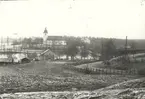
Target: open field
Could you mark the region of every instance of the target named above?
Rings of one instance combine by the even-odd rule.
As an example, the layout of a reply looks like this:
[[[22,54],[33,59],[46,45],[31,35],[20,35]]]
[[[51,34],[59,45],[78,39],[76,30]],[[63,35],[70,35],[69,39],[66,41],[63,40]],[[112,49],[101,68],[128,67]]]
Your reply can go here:
[[[127,75],[94,75],[81,73],[74,71],[66,69],[65,70],[66,65],[64,65],[64,62],[60,62],[38,61],[39,62],[34,62],[26,64],[18,64],[14,65],[0,66],[0,91],[1,93],[8,92],[19,92],[46,91],[63,91],[82,90],[93,90],[101,88],[118,83],[124,81],[137,78],[137,76]]]
[[[5,99],[37,99],[145,99],[145,83],[145,78],[141,78],[139,79],[138,79],[127,81],[117,84],[104,88],[98,89],[99,90],[89,91],[62,91],[60,92],[56,91],[50,92],[24,92],[24,93],[4,94],[0,95],[0,97],[4,98]]]

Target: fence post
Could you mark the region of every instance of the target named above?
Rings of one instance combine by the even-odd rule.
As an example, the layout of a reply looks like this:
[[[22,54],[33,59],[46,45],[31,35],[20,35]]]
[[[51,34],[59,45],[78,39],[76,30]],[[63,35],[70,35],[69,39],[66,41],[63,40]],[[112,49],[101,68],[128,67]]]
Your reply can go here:
[[[130,75],[130,68],[128,71],[128,75]]]
[[[102,68],[101,71],[102,75],[104,71],[103,70]]]
[[[95,67],[95,74],[97,74],[97,69]]]
[[[113,74],[115,74],[115,70],[113,68]]]
[[[100,69],[97,69],[97,70],[100,75]]]
[[[118,75],[119,74],[119,70],[116,70],[116,74]]]
[[[121,74],[119,69],[118,71],[118,75],[120,75]]]
[[[123,75],[123,70],[121,70],[121,75]]]
[[[135,74],[138,74],[138,72],[136,68],[135,70]]]
[[[99,74],[103,73],[102,72],[100,68],[99,70]]]
[[[118,75],[119,74],[119,70],[116,70],[116,74]]]
[[[106,68],[106,76],[108,74],[108,70]]]
[[[93,74],[95,74],[95,68],[93,68]]]

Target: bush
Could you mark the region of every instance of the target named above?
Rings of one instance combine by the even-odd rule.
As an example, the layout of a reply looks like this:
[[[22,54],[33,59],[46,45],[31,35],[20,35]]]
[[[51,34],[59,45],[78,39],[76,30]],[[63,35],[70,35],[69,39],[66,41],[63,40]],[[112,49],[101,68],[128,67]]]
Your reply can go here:
[[[84,73],[87,74],[91,74],[92,72],[88,67],[84,69]]]

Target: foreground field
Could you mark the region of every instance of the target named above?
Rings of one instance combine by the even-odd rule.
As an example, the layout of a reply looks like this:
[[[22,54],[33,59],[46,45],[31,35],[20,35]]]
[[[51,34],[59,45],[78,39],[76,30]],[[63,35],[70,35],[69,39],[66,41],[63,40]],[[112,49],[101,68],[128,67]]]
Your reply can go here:
[[[74,71],[66,69],[65,70],[66,65],[63,64],[65,63],[59,62],[52,62],[41,61],[37,62],[34,62],[26,64],[16,65],[0,66],[0,93],[19,92],[46,91],[60,91],[85,90],[93,90],[101,88],[118,83],[124,81],[137,78],[136,76],[126,75],[92,75],[81,73]]]
[[[143,79],[137,79],[123,82],[123,83],[116,84],[105,88],[97,89],[99,90],[89,91],[65,91],[57,92],[59,91],[51,92],[30,92],[20,93],[8,94],[4,94],[0,95],[1,98],[8,99],[145,99],[145,83],[145,78],[141,78]]]
[[[22,93],[8,94],[4,94],[0,95],[1,99],[145,99],[145,89],[115,89],[117,90],[112,90],[96,91],[92,92],[88,91],[84,91],[72,92],[36,92]]]

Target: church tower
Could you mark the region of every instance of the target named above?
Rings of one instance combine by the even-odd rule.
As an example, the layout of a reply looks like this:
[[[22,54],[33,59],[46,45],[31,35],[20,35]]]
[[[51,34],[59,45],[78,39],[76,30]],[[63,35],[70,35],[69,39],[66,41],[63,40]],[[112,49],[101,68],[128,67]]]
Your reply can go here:
[[[48,34],[47,28],[46,27],[43,33],[43,44],[47,44],[47,40]]]

